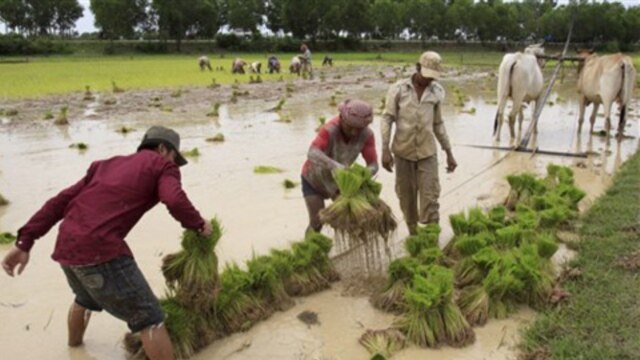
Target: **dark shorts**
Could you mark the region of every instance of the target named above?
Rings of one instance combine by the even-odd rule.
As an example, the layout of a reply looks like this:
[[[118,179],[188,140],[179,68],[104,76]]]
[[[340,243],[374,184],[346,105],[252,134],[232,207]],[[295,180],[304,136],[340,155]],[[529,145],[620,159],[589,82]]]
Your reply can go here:
[[[320,192],[315,189],[302,175],[301,177],[301,184],[302,192],[304,197],[311,196],[319,196],[323,198],[323,199],[327,199],[329,197],[327,197]]]
[[[75,295],[75,301],[78,305],[93,311],[106,311],[117,318],[127,322],[128,327],[133,333],[138,332],[150,326],[160,324],[165,318],[158,300],[153,293],[146,280],[134,260],[130,257],[119,257],[106,263],[88,266],[62,266],[68,282]]]

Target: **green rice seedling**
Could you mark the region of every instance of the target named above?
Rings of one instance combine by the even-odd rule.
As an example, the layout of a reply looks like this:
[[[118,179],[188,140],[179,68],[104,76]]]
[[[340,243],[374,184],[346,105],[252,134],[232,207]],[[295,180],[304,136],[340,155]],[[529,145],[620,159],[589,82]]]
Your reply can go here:
[[[449,218],[453,231],[456,236],[465,234],[469,233],[470,228],[469,223],[466,218],[464,212],[460,212],[462,213],[454,214],[450,215]]]
[[[194,157],[196,158],[200,156],[201,155],[198,148],[196,147],[192,148],[194,149],[183,151],[182,154],[183,156],[188,157]]]
[[[103,104],[108,106],[115,105],[117,103],[117,99],[113,97],[109,97],[103,101]]]
[[[55,116],[54,116],[52,111],[47,111],[44,116],[44,120],[51,120],[55,118]]]
[[[218,117],[219,115],[219,109],[221,105],[219,102],[217,102],[213,105],[212,109],[213,110],[205,115],[208,117]]]
[[[424,227],[418,227],[416,235],[412,235],[408,237],[405,241],[405,248],[409,254],[413,257],[417,257],[423,250],[436,247],[438,246],[438,239],[440,231],[440,227],[436,224],[430,224]]]
[[[455,277],[455,282],[458,287],[462,288],[471,285],[476,284],[480,284],[484,278],[486,274],[479,265],[475,262],[473,258],[468,257],[460,260],[454,265],[453,269]]]
[[[470,209],[468,213],[468,226],[469,226],[468,230],[470,234],[476,234],[487,231],[491,222],[483,210],[478,207]]]
[[[503,226],[507,224],[507,209],[503,206],[497,206],[491,209],[490,209],[488,213],[488,217],[490,221],[490,230],[494,231]]]
[[[225,137],[224,134],[220,133],[217,133],[215,136],[205,139],[205,141],[210,142],[223,142],[225,141]]]
[[[506,317],[515,311],[515,300],[523,290],[525,284],[516,276],[517,264],[513,257],[506,254],[501,257],[499,261],[495,263],[483,281],[483,286],[489,297],[489,316],[493,318],[502,319]]]
[[[280,279],[286,279],[291,276],[294,270],[293,265],[293,253],[289,250],[283,250],[273,249],[270,254],[272,263],[273,266]]]
[[[383,359],[391,358],[395,353],[406,347],[406,339],[404,335],[396,329],[388,329],[384,330],[368,330],[363,334],[359,340],[360,344],[365,347],[372,357],[372,359],[377,356]]]
[[[329,106],[335,107],[336,105],[337,107],[337,103],[336,96],[334,95],[332,95],[330,100],[329,102]]]
[[[537,251],[539,256],[546,259],[550,259],[557,251],[559,247],[554,238],[555,237],[548,233],[544,233],[539,235],[536,241]]]
[[[10,204],[9,200],[5,198],[1,193],[0,196],[0,206],[6,206]]]
[[[54,122],[55,125],[67,125],[69,124],[68,117],[68,106],[64,106],[60,108],[60,111]]]
[[[166,106],[162,106],[161,111],[166,112],[173,112],[173,108],[171,106],[165,105]]]
[[[507,250],[519,246],[521,242],[522,238],[522,229],[520,225],[511,225],[500,229],[496,230],[496,248],[503,249]]]
[[[294,305],[293,301],[286,292],[284,286],[283,282],[278,273],[274,265],[271,257],[267,256],[254,257],[247,262],[248,273],[251,278],[251,284],[252,292],[267,306],[277,310],[286,310]]]
[[[133,131],[135,131],[135,129],[126,126],[122,126],[115,131],[122,134],[127,134]]]
[[[171,92],[170,96],[173,98],[177,98],[181,97],[183,93],[182,89],[179,88]]]
[[[249,273],[240,269],[237,264],[228,264],[220,276],[221,290],[215,302],[214,311],[218,320],[227,333],[232,333],[249,329],[253,324],[262,319],[269,313],[264,307],[264,303],[259,300],[252,292],[252,283],[253,279]]]
[[[540,220],[540,226],[544,228],[554,228],[564,223],[568,220],[574,216],[573,212],[565,206],[557,206],[547,209],[543,210],[539,212]]]
[[[216,78],[212,78],[212,80],[211,84],[208,85],[208,88],[213,89],[220,87],[220,84],[217,83]]]
[[[298,186],[298,183],[295,182],[289,179],[285,179],[282,184],[285,189],[292,189]]]
[[[543,194],[546,189],[543,181],[536,178],[534,174],[524,173],[519,175],[511,175],[507,176],[507,180],[511,187],[510,192],[505,202],[505,206],[510,210],[514,210],[518,204],[530,205],[531,197]]]
[[[253,172],[256,174],[275,174],[284,172],[284,170],[280,168],[272,166],[263,165],[259,165],[254,167]]]
[[[279,118],[277,121],[278,122],[286,123],[290,123],[293,121],[288,113],[280,112],[279,114],[278,112]]]
[[[80,143],[74,143],[70,145],[69,144],[69,148],[77,149],[81,151],[84,151],[88,149],[88,145],[82,142],[78,142]]]
[[[90,86],[86,85],[85,88],[84,96],[83,97],[83,101],[91,101],[95,100],[95,98],[92,93],[90,89]]]
[[[319,291],[328,287],[331,280],[322,275],[324,271],[328,276],[332,268],[328,256],[319,245],[311,241],[305,241],[294,243],[292,247],[293,253],[291,258],[293,271],[285,281],[285,289],[289,295],[294,296],[305,295]]]
[[[117,86],[115,82],[116,81],[112,81],[112,92],[115,93],[123,93],[125,91],[124,89]]]
[[[187,307],[182,305],[176,298],[170,298],[159,300],[166,317],[164,322],[172,342],[175,357],[179,359],[185,359],[190,357],[196,352],[196,346],[195,342],[197,341],[196,330],[194,325],[198,320],[199,314],[194,312]]]
[[[539,226],[540,222],[539,214],[534,210],[527,206],[522,204],[518,204],[516,208],[516,212],[515,221],[522,229],[535,229]]]
[[[514,268],[514,274],[524,285],[520,295],[520,301],[528,304],[535,309],[541,309],[548,305],[554,286],[554,273],[550,261],[546,258],[540,255],[539,241],[536,245],[531,244],[520,247],[514,254],[517,264]],[[549,249],[547,255],[555,250]]]
[[[485,233],[473,235],[463,235],[456,239],[454,246],[457,252],[464,257],[472,256],[480,250],[488,245],[485,235],[491,236]]]
[[[238,98],[236,94],[232,94],[231,99],[230,97],[230,102],[234,104],[236,104],[238,102]]]
[[[0,244],[2,245],[7,244],[11,244],[15,242],[17,238],[16,236],[8,232],[4,232],[0,233]]]
[[[416,257],[420,262],[421,264],[428,265],[445,265],[445,257],[441,249],[438,246],[430,248],[426,248],[420,251]]]
[[[318,127],[316,128],[316,132],[319,131],[326,122],[326,117],[324,116],[320,116],[318,119]]]
[[[7,109],[4,111],[4,115],[7,116],[11,117],[13,116],[17,116],[19,112],[18,111],[17,109]]]
[[[286,103],[286,98],[281,98],[273,109],[273,111],[279,112],[280,111],[281,111]]]
[[[578,188],[572,184],[561,183],[555,190],[557,193],[559,195],[567,200],[571,209],[576,210],[578,209],[578,204],[586,195],[586,193]]]

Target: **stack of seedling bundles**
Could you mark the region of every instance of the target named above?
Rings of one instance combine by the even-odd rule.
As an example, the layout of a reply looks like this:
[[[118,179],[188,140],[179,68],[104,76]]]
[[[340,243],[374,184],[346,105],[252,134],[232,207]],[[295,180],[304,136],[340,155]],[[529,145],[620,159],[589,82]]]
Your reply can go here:
[[[406,334],[408,340],[421,346],[435,347],[441,344],[466,345],[474,339],[468,326],[483,325],[491,318],[505,318],[521,305],[528,305],[537,310],[547,305],[556,284],[551,258],[557,250],[555,231],[563,227],[568,227],[578,214],[578,203],[586,194],[574,185],[573,174],[569,168],[549,165],[547,169],[548,175],[541,179],[530,174],[512,175],[507,178],[511,189],[504,206],[497,206],[486,212],[478,208],[449,216],[455,238],[441,252],[437,245],[439,230],[435,225],[419,228],[417,234],[406,238],[405,247],[408,255],[390,262],[387,285],[371,299],[375,307],[401,315],[394,327]]]
[[[335,180],[339,191],[339,195],[332,204],[320,212],[320,218],[322,222],[332,227],[338,235],[337,239],[342,242],[337,245],[342,251],[349,250],[363,244],[368,266],[380,254],[382,246],[389,256],[387,244],[388,240],[397,227],[397,223],[390,208],[380,197],[382,188],[381,184],[375,181],[369,169],[358,164],[354,164],[349,168],[338,170],[335,174]]]
[[[337,280],[338,276],[329,259],[329,253],[332,247],[332,240],[320,234],[311,233],[303,241],[292,244],[292,250],[273,250],[269,256],[255,256],[245,264],[246,271],[236,264],[227,264],[219,276],[217,268],[218,264],[214,249],[221,235],[220,224],[214,219],[212,223],[213,235],[205,238],[190,230],[183,232],[182,251],[164,257],[162,269],[168,285],[167,297],[160,301],[166,316],[165,323],[173,344],[176,358],[187,358],[220,337],[239,331],[246,331],[257,322],[267,318],[275,311],[287,309],[293,305],[292,296],[306,295],[329,287],[330,283]],[[125,346],[133,356],[144,356],[139,338],[129,334],[125,339]]]

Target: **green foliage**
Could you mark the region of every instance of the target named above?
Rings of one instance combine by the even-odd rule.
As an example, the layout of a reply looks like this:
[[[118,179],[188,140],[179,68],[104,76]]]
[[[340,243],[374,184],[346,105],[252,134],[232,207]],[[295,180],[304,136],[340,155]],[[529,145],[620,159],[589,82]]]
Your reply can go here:
[[[289,179],[285,179],[282,184],[285,189],[291,189],[295,188],[298,184],[295,182]]]
[[[0,245],[9,244],[14,243],[17,238],[16,236],[8,232],[4,232],[0,233]]]
[[[272,166],[260,165],[259,166],[255,166],[253,172],[256,174],[271,174],[282,173],[284,170],[280,168]]]
[[[190,150],[186,150],[182,152],[182,155],[186,157],[198,157],[201,155],[198,148],[196,147]]]

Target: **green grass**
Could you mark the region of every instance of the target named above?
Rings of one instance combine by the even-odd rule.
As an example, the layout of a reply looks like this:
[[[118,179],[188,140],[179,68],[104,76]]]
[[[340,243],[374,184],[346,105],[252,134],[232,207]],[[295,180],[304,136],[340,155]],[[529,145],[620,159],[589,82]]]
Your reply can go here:
[[[567,282],[564,286],[572,295],[567,303],[541,314],[530,328],[525,331],[521,345],[525,359],[637,359],[640,352],[640,278],[636,272],[626,270],[616,265],[619,258],[640,249],[640,152],[627,162],[616,176],[611,187],[584,216],[580,232],[581,240],[578,247],[579,255],[571,264],[582,271],[582,276],[576,280]],[[544,353],[547,357],[534,357]]]

